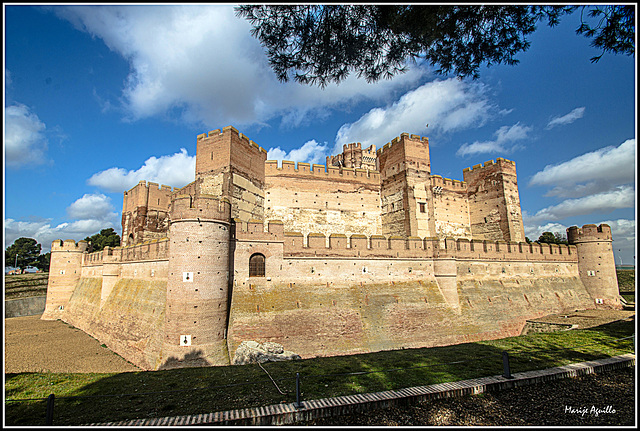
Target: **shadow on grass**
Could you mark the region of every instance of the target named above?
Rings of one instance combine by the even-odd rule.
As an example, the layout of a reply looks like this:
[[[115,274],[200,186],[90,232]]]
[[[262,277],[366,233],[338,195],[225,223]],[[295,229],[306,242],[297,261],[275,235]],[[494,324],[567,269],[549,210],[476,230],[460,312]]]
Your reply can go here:
[[[6,375],[7,398],[45,398],[51,390],[68,387],[75,388],[56,394],[54,425],[77,425],[130,419],[199,414],[217,411],[281,403],[291,403],[296,400],[295,375],[301,373],[302,400],[398,389],[502,374],[502,351],[509,351],[512,373],[545,368],[622,354],[633,350],[633,339],[611,341],[632,335],[635,329],[634,319],[587,329],[529,335],[496,340],[439,347],[396,350],[356,355],[327,357],[263,364],[265,371],[256,364],[239,366],[185,368],[168,370],[99,375],[21,373]],[[46,405],[44,401],[6,403],[6,425],[44,425]],[[72,385],[81,376],[88,380],[86,384]],[[62,398],[72,396],[87,398]]]

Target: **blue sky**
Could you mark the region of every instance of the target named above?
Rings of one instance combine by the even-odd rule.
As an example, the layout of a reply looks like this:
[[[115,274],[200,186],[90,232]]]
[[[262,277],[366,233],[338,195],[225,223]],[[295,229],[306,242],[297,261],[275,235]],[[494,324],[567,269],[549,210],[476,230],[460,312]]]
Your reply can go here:
[[[344,82],[324,89],[277,81],[258,41],[251,37],[249,23],[235,16],[231,5],[50,6],[4,5],[5,50],[4,63],[4,231],[5,249],[18,237],[34,237],[47,252],[53,239],[82,239],[110,226],[121,232],[122,193],[143,179],[180,188],[194,180],[196,135],[231,124],[269,152],[269,158],[321,163],[345,143],[354,142],[380,147],[404,132],[430,137],[432,173],[461,181],[463,168],[499,157],[515,160],[526,235],[534,241],[544,231],[565,232],[567,226],[606,222],[613,228],[616,263],[635,264],[636,76],[634,56],[606,54],[597,64],[589,60],[601,52],[590,46],[590,40],[574,33],[579,24],[579,12],[564,18],[558,28],[539,23],[528,50],[518,55],[519,65],[483,67],[477,80],[435,75],[432,68],[419,63],[394,79],[369,84],[352,76]]]

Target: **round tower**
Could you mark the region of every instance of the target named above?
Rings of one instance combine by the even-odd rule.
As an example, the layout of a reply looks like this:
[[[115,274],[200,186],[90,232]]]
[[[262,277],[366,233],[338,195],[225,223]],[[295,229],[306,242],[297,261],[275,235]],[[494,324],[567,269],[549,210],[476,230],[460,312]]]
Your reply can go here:
[[[598,226],[594,224],[588,224],[580,228],[573,226],[567,229],[567,236],[569,244],[575,244],[577,249],[579,275],[586,289],[595,302],[597,308],[614,308],[621,309],[622,305],[619,298],[619,291],[612,245],[611,227],[603,223]]]
[[[229,298],[229,264],[230,218],[231,210],[229,200],[202,196],[197,198],[186,196],[177,198],[172,202],[169,231],[170,235],[168,271],[165,316],[165,328],[161,368],[168,368],[230,364],[226,341],[227,314]]]
[[[45,320],[55,320],[60,319],[63,315],[75,288],[77,283],[81,277],[83,257],[88,245],[86,241],[82,240],[77,243],[73,240],[56,240],[52,242],[51,251],[49,274],[45,310],[41,318]]]

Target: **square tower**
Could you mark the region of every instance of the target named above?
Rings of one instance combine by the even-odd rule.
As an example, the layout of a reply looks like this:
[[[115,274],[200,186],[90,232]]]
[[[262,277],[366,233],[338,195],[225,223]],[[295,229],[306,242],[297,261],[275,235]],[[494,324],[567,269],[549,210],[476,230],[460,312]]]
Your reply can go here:
[[[470,222],[473,239],[496,240],[524,242],[524,231],[517,182],[515,162],[498,157],[495,162],[491,160],[486,162],[482,165],[476,165],[463,171],[464,180],[467,184],[467,188]]]

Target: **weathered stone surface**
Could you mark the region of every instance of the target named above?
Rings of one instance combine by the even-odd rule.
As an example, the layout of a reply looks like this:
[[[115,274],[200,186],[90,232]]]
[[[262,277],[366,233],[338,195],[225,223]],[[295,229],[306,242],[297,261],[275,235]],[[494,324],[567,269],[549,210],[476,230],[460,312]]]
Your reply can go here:
[[[285,351],[282,345],[274,342],[266,342],[261,344],[255,341],[243,341],[239,346],[235,353],[233,361],[233,365],[242,365],[254,363],[263,363],[271,361],[280,361],[298,359],[302,358],[298,355],[289,351]]]

